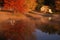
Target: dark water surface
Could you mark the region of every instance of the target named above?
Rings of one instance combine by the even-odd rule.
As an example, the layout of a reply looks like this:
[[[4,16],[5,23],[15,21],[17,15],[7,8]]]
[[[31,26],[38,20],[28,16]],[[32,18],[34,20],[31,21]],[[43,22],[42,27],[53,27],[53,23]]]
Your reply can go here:
[[[50,34],[40,31],[42,30],[36,29],[36,32],[33,32],[36,34],[37,40],[60,40],[60,35],[56,34]]]

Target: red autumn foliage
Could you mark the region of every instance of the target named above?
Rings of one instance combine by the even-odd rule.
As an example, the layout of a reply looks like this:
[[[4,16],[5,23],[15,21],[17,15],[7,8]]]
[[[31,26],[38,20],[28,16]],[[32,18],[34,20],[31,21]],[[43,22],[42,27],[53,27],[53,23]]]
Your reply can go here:
[[[18,11],[24,13],[35,8],[36,4],[36,0],[4,0],[5,4],[4,5],[4,9],[12,9],[16,11]]]
[[[22,12],[26,11],[25,10],[25,8],[24,4],[25,0],[4,0],[5,3],[4,6],[5,9],[11,9],[16,10]]]

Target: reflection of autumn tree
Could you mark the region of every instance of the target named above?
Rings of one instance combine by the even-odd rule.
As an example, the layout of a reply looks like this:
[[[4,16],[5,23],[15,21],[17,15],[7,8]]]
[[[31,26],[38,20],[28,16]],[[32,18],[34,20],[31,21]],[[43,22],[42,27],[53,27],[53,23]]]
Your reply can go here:
[[[0,27],[1,25],[0,30],[0,37],[1,39],[0,40],[2,39],[7,40],[35,40],[35,37],[33,36],[34,34],[32,36],[32,32],[34,32],[35,27],[34,22],[27,17],[23,14],[19,14],[19,13],[12,15],[12,13],[8,12],[0,12]],[[13,21],[11,25],[11,22],[13,19],[15,22],[14,24]],[[1,17],[1,15],[2,15],[2,16]],[[12,25],[13,24],[15,25]]]
[[[35,8],[36,2],[36,0],[5,0],[5,9],[12,9],[22,12],[26,11],[24,12],[26,12],[30,10]]]

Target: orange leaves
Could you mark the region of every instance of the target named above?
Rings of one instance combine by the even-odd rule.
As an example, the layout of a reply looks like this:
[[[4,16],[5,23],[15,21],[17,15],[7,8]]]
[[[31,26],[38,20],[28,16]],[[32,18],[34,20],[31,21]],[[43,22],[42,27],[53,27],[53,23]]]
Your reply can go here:
[[[23,13],[27,12],[34,9],[36,5],[36,0],[5,0],[5,4],[4,8],[7,9],[11,9],[19,11]]]

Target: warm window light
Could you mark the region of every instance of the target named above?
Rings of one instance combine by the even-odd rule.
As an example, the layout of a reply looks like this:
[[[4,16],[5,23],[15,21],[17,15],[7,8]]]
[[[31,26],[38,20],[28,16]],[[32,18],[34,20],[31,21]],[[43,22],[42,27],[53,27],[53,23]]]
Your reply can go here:
[[[42,6],[40,10],[42,12],[47,13],[45,12],[53,13],[51,9],[50,10],[49,6]]]
[[[53,13],[51,9],[48,10],[50,11],[48,12]]]

